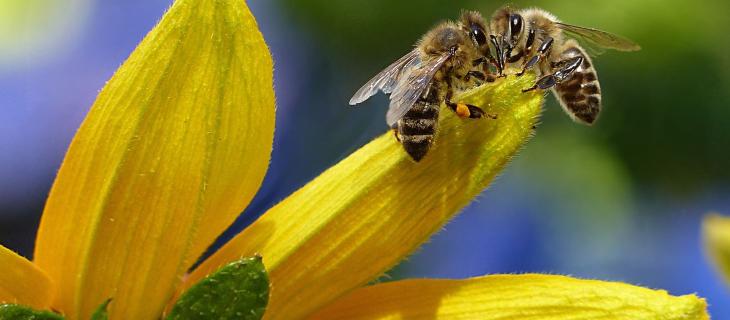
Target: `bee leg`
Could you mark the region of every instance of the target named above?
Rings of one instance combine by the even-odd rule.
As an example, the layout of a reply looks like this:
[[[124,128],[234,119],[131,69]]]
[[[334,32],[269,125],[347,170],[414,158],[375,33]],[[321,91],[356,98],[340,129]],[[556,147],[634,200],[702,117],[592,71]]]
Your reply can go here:
[[[481,118],[485,116],[491,119],[497,119],[499,115],[495,114],[489,114],[479,107],[469,104],[456,104],[458,105],[462,105],[468,108],[470,114],[468,118],[477,119]]]
[[[400,136],[399,136],[397,124],[394,124],[391,128],[393,132],[394,136],[398,142],[401,142]]]
[[[466,104],[466,107],[469,109],[470,113],[470,118],[476,119],[481,118],[485,116],[491,119],[497,119],[499,115],[495,114],[491,114],[487,113],[482,109],[476,106],[470,104]]]
[[[468,108],[469,116],[469,118],[475,119],[482,118],[486,113],[479,107],[469,104],[461,104],[461,103],[458,105],[462,105]],[[492,114],[488,116],[492,117]]]
[[[445,104],[461,118],[468,118],[477,119],[483,117],[486,113],[480,108],[476,106],[470,104],[460,103],[456,103],[446,100]],[[488,116],[492,119],[492,114]]]
[[[514,63],[518,61],[523,58],[525,58],[525,61],[529,61],[526,59],[528,58],[527,53],[532,52],[532,47],[534,43],[536,32],[535,34],[535,29],[533,26],[529,31],[527,39],[525,45],[524,49],[520,50],[520,52],[516,55],[510,57],[508,61],[510,63]]]
[[[451,86],[449,81],[447,81],[447,89],[446,96],[444,101],[446,105],[460,117],[463,118],[471,118],[475,119],[480,118],[486,113],[482,109],[476,106],[468,104],[460,103],[455,103],[451,101],[453,94],[453,90]]]
[[[554,74],[550,74],[539,79],[534,86],[522,90],[523,93],[539,89],[543,90],[548,89],[557,84],[557,80]]]
[[[545,59],[551,48],[554,41],[552,37],[547,37],[542,43],[538,49],[538,54],[530,58],[525,64],[521,72],[517,73],[517,76],[522,76],[528,70],[537,65],[540,60]]]
[[[472,61],[472,65],[473,67],[477,67],[481,65],[482,64],[489,62],[489,60],[485,57],[481,57]]]
[[[495,66],[498,72],[498,78],[507,76],[503,74],[504,68],[504,56],[503,52],[502,47],[499,43],[495,35],[490,35],[491,42],[495,49],[497,57],[496,59],[490,55],[490,60]]]
[[[502,42],[503,51],[502,53],[503,55],[502,60],[504,64],[505,70],[512,54],[514,47],[507,39],[503,37]]]
[[[524,55],[524,51],[522,50],[520,50],[517,54],[513,55],[511,55],[508,57],[507,58],[507,62],[510,63],[514,63],[520,60]]]
[[[469,71],[465,77],[463,78],[467,81],[468,81],[473,77],[477,79],[482,81],[486,81],[487,79],[486,75],[483,73],[479,71]]]
[[[515,63],[524,58],[523,67],[530,63],[534,66],[538,61],[535,59],[541,59],[538,57],[528,55],[532,52],[532,47],[534,43],[535,37],[535,28],[530,28],[526,42],[524,48],[519,50],[516,55],[512,55],[510,49],[510,53],[506,55],[506,62],[509,64]],[[521,76],[525,73],[526,69],[523,69],[522,72],[518,73],[517,76]],[[536,61],[530,61],[534,59]]]
[[[483,81],[487,81],[487,76],[485,75],[490,73],[488,66],[488,59],[485,57],[480,57],[480,58],[473,60],[472,63],[473,70],[468,72],[465,77],[467,82],[471,77],[475,77]]]
[[[522,92],[526,92],[531,91],[537,89],[545,90],[550,88],[554,86],[559,83],[571,78],[576,70],[583,62],[583,56],[577,56],[579,57],[574,57],[564,60],[560,61],[555,64],[563,66],[555,72],[549,75],[543,77],[539,79],[533,87],[526,89],[522,90]]]

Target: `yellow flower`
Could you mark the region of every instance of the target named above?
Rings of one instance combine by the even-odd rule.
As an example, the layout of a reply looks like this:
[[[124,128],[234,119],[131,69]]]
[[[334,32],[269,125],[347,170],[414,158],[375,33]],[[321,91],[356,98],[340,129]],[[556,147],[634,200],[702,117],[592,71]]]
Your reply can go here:
[[[706,253],[715,265],[718,271],[726,282],[730,285],[730,217],[725,217],[718,214],[711,214],[704,218],[703,227],[703,238]]]
[[[244,256],[261,255],[269,275],[272,290],[265,319],[337,318],[502,318],[707,319],[704,300],[692,295],[679,297],[630,285],[547,275],[499,275],[463,280],[415,280],[364,287],[417,248],[487,186],[531,135],[544,97],[539,93],[523,94],[519,91],[535,81],[534,75],[510,78],[466,92],[459,99],[479,105],[500,117],[496,120],[462,120],[446,110],[440,120],[437,141],[428,156],[418,164],[411,161],[390,133],[375,139],[265,213],[262,217],[187,275],[188,270],[202,253],[248,204],[262,181],[269,160],[274,130],[274,101],[271,57],[244,0],[178,0],[105,86],[71,144],[48,199],[38,234],[34,263],[0,247],[0,303],[15,303],[62,312],[69,319],[86,319],[110,297],[109,319],[158,319],[182,292],[221,266]]]

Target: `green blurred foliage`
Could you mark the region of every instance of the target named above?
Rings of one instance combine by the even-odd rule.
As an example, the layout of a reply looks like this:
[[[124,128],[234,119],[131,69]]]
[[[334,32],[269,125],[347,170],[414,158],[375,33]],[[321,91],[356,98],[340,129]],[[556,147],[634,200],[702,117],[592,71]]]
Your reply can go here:
[[[730,130],[727,125],[730,118],[730,48],[726,33],[730,24],[730,2],[716,0],[696,1],[572,1],[517,1],[511,4],[517,7],[537,6],[556,14],[562,21],[578,25],[594,27],[629,37],[642,45],[642,51],[631,53],[607,51],[595,59],[604,94],[604,109],[597,125],[592,128],[577,128],[562,112],[554,99],[550,98],[545,115],[543,129],[569,130],[574,134],[589,136],[582,143],[601,145],[628,173],[633,182],[658,188],[667,193],[680,196],[690,196],[702,190],[705,185],[721,185],[730,182],[730,171],[724,167],[730,162]],[[455,19],[462,9],[480,10],[486,18],[504,3],[481,1],[443,1],[439,0],[409,1],[374,0],[366,1],[283,0],[282,4],[292,18],[318,37],[316,41],[336,57],[334,69],[342,69],[353,87],[407,51],[429,27],[445,19]],[[581,152],[579,147],[571,150],[555,150],[560,154]],[[545,139],[562,139],[559,134]],[[563,145],[559,140],[547,144]]]
[[[370,1],[282,0],[291,11],[293,17],[313,29],[314,33],[322,36],[322,40],[332,48],[359,60],[366,59],[374,59],[379,60],[391,58],[393,54],[405,53],[420,36],[433,25],[440,21],[456,17],[461,9],[473,7],[479,1],[461,1],[461,6],[455,2],[438,0],[408,1],[388,1],[382,0]]]
[[[550,128],[540,128],[538,135],[513,163],[511,169],[520,186],[522,194],[530,194],[534,203],[539,203],[544,212],[553,213],[544,215],[546,223],[545,230],[550,233],[555,241],[540,244],[545,252],[554,253],[549,257],[554,265],[569,264],[579,260],[584,267],[609,263],[624,253],[627,235],[631,224],[631,213],[635,212],[632,195],[633,191],[628,175],[620,160],[603,145],[580,133],[587,129],[575,126],[562,128],[557,126]]]

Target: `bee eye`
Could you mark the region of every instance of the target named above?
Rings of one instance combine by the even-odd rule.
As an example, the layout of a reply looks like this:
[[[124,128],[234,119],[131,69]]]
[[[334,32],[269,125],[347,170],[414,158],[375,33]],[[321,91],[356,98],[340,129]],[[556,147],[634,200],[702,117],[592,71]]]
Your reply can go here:
[[[485,44],[487,42],[487,38],[482,30],[482,28],[477,25],[472,25],[471,30],[472,28],[472,35],[474,39],[475,39],[480,46]]]
[[[518,14],[511,14],[509,19],[510,27],[510,37],[512,41],[516,41],[522,31],[523,21],[522,17]]]

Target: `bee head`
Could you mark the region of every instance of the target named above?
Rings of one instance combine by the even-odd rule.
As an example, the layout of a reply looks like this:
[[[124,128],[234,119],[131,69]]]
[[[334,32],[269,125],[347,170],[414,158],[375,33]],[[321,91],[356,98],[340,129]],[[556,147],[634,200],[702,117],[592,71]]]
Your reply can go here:
[[[488,41],[486,29],[486,24],[484,19],[479,12],[473,11],[464,11],[461,16],[460,22],[463,30],[468,33],[472,41],[476,47],[480,48],[487,45]]]
[[[491,30],[499,39],[500,44],[506,52],[517,44],[524,30],[524,18],[515,10],[507,5],[497,10],[494,14],[490,23]]]
[[[438,54],[451,51],[458,49],[460,44],[463,43],[463,35],[456,29],[449,25],[443,25],[445,26],[433,30],[424,37],[425,47],[427,53]]]
[[[508,35],[510,27],[510,17],[515,14],[515,10],[509,6],[504,6],[495,11],[490,21],[490,31],[495,35],[501,38]]]
[[[521,15],[516,13],[511,13],[509,16],[509,26],[507,29],[508,33],[505,36],[513,47],[516,44],[520,37],[522,33],[523,29],[523,19]]]

